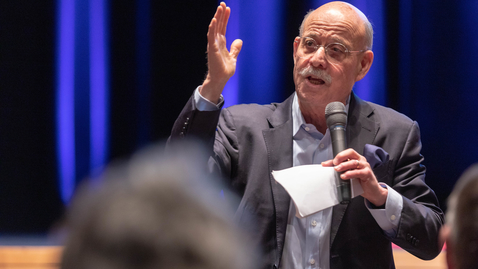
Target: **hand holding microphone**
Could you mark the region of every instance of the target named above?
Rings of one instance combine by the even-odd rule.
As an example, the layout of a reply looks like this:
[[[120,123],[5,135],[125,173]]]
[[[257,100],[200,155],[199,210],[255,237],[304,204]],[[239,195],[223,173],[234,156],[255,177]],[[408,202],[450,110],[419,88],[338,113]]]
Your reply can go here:
[[[347,123],[347,113],[342,102],[332,102],[327,105],[325,112],[326,120],[331,136],[334,160],[340,152],[338,160],[339,164],[336,164],[335,169],[340,176],[337,184],[339,199],[343,205],[349,203],[352,197],[351,192],[350,178],[355,178],[359,180],[364,192],[362,196],[376,206],[381,206],[385,204],[388,192],[388,190],[380,186],[369,164],[364,156],[362,156],[352,149],[347,149],[346,129]],[[332,159],[321,164],[325,166],[330,166],[334,165]]]

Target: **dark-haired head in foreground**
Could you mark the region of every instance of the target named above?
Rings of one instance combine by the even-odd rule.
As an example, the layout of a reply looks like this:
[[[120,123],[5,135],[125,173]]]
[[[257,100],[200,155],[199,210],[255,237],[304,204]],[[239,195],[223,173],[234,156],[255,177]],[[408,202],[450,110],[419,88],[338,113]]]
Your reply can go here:
[[[466,170],[457,182],[448,200],[448,207],[446,217],[446,225],[443,226],[442,235],[447,243],[447,258],[448,268],[463,269],[467,269],[478,268],[478,164],[475,164]]]

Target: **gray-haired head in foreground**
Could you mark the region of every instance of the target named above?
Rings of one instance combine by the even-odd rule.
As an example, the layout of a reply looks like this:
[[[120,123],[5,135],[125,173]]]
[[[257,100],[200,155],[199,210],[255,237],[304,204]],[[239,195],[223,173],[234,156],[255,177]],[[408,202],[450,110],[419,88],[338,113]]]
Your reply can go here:
[[[219,186],[206,174],[204,165],[198,165],[197,160],[204,160],[200,150],[194,146],[189,145],[177,150],[170,150],[168,156],[161,153],[163,149],[153,148],[134,156],[129,162],[110,167],[104,175],[99,185],[89,184],[83,186],[76,196],[67,215],[67,238],[63,255],[61,268],[75,269],[98,268],[105,269],[180,268],[229,268],[246,269],[253,268],[251,255],[245,247],[243,237],[233,224],[221,197]]]

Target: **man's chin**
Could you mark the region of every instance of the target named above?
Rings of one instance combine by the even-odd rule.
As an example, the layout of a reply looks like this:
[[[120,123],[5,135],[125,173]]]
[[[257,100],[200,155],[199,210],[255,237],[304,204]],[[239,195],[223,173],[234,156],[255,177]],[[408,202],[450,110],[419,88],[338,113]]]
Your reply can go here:
[[[319,90],[315,88],[304,88],[296,92],[299,99],[300,100],[303,102],[316,102],[324,98],[324,92]]]

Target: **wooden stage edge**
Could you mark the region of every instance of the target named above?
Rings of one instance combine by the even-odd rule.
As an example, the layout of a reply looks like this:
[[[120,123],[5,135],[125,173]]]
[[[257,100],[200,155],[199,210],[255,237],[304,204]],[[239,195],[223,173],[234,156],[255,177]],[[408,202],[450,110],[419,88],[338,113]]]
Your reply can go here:
[[[0,268],[5,269],[19,269],[23,268],[36,269],[54,269],[59,268],[59,262],[61,258],[62,248],[61,246],[0,246]],[[438,257],[430,261],[424,261],[417,258],[402,249],[393,248],[395,263],[397,269],[446,269],[446,259],[445,251],[442,251]]]

